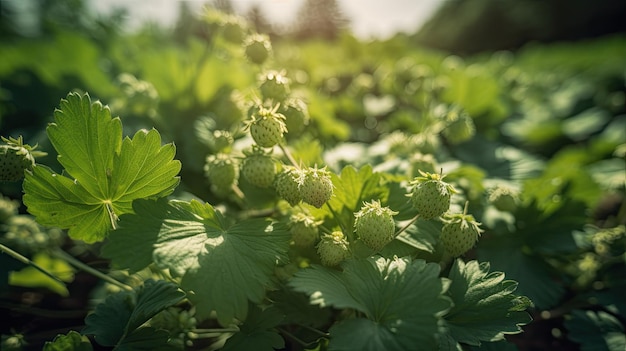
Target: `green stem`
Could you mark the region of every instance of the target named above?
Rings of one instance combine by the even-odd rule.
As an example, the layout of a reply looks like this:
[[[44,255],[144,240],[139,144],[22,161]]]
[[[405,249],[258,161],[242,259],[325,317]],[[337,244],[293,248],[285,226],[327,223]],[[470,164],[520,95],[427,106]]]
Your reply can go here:
[[[300,167],[293,156],[286,147],[279,143],[278,145],[281,150],[285,156],[286,156],[289,161],[296,169],[300,169]]]
[[[312,332],[322,337],[327,337],[329,336],[328,333],[322,331],[312,327],[305,325],[299,324],[297,325]]]
[[[1,251],[7,254],[20,262],[31,266],[47,276],[51,278],[65,286],[65,282],[64,282],[59,278],[54,275],[35,263],[31,260],[15,251],[4,245],[0,243],[0,251]]]
[[[132,292],[133,288],[119,281],[114,279],[107,275],[93,268],[78,260],[64,251],[59,249],[55,249],[52,253],[55,257],[62,259],[66,261],[75,267],[93,275],[103,280],[119,287],[123,289]]]
[[[419,217],[419,214],[415,215],[410,221],[397,231],[394,235],[394,237],[396,237],[403,232],[409,228],[412,224],[416,222]]]
[[[349,235],[353,232],[348,232],[346,229],[345,225],[342,222],[337,214],[334,210],[330,205],[329,202],[326,202],[326,206],[328,207],[334,218],[335,218],[341,229],[345,236],[346,235]]]

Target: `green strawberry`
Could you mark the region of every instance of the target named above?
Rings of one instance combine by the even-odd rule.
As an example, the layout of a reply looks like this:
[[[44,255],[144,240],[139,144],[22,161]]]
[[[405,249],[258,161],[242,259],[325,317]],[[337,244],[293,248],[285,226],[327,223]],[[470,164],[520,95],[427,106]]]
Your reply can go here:
[[[277,112],[278,105],[272,109],[268,109],[262,106],[251,109],[251,115],[249,120],[247,121],[246,128],[250,130],[251,135],[253,139],[259,146],[268,148],[277,145],[282,139],[284,134],[287,130],[285,122],[285,116]]]
[[[277,175],[275,185],[276,191],[279,197],[285,200],[292,206],[294,206],[299,203],[302,199],[300,192],[298,188],[304,173],[296,168],[291,166],[285,166],[282,172]]]
[[[502,185],[498,185],[493,189],[491,191],[488,198],[489,202],[493,204],[496,209],[506,212],[513,212],[516,210],[519,199],[519,192],[516,190],[510,187]]]
[[[181,333],[185,333],[196,328],[197,322],[194,310],[188,310],[177,307],[169,307],[153,316],[150,320],[150,326],[155,327],[153,328],[167,330],[172,336],[176,336]]]
[[[447,253],[448,253],[453,257],[457,257],[463,254],[473,247],[483,230],[479,228],[480,223],[476,222],[473,216],[465,214],[457,214],[448,216],[442,229],[441,236],[442,243]]]
[[[260,89],[262,97],[266,100],[270,99],[275,102],[281,102],[285,100],[289,94],[289,79],[285,76],[284,72],[270,71],[262,75],[260,81]]]
[[[356,234],[363,242],[367,246],[376,251],[380,251],[383,247],[394,239],[395,227],[395,223],[393,216],[398,213],[387,207],[382,207],[379,200],[364,204],[360,210],[355,215],[355,221],[354,225]]]
[[[229,194],[232,186],[236,184],[239,176],[239,169],[234,159],[228,155],[223,153],[220,153],[216,155],[211,155],[207,157],[204,168],[206,176],[210,182],[212,191],[218,195],[223,196]]]
[[[317,251],[320,257],[322,265],[330,267],[336,266],[349,256],[349,244],[345,237],[341,231],[335,231],[331,234],[327,234],[323,235],[320,242],[317,247]]]
[[[333,192],[333,186],[329,171],[325,167],[321,169],[316,168],[309,168],[304,171],[304,175],[299,185],[299,190],[303,201],[320,209],[332,196]]]
[[[279,111],[281,113],[286,117],[286,125],[288,132],[288,137],[294,137],[301,134],[309,123],[310,119],[308,112],[307,105],[301,99],[291,98],[281,104]]]
[[[24,171],[30,171],[35,164],[35,156],[41,156],[46,154],[42,152],[33,151],[37,146],[31,147],[30,145],[24,144],[21,135],[18,139],[10,138],[1,138],[6,144],[0,146],[0,182],[15,182],[24,178]]]
[[[246,156],[243,162],[241,171],[246,180],[251,184],[263,188],[269,187],[273,184],[277,170],[276,164],[273,158],[259,148],[254,148],[252,152],[245,152]]]
[[[242,43],[245,37],[246,27],[245,22],[236,16],[232,16],[227,19],[222,25],[222,34],[224,38],[228,41],[232,43],[238,44]]]
[[[271,43],[267,35],[259,34],[253,34],[246,38],[244,45],[244,52],[246,57],[253,63],[257,64],[261,64],[265,62],[270,55],[272,50]]]
[[[18,214],[19,202],[6,197],[5,197],[0,194],[0,224],[5,223],[13,216]]]
[[[442,181],[445,176],[420,171],[423,177],[418,177],[411,183],[415,185],[411,196],[411,202],[414,208],[418,210],[418,214],[424,219],[432,219],[440,216],[448,210],[450,205],[451,194],[457,192],[451,185]]]
[[[290,230],[292,237],[295,246],[303,248],[310,247],[317,241],[319,234],[318,227],[321,223],[320,221],[316,221],[314,217],[305,213],[299,212],[290,216]]]
[[[443,130],[443,134],[448,141],[452,144],[458,144],[470,140],[475,134],[475,125],[473,119],[466,113],[458,108],[453,108],[448,114],[448,119],[449,121],[447,127]]]

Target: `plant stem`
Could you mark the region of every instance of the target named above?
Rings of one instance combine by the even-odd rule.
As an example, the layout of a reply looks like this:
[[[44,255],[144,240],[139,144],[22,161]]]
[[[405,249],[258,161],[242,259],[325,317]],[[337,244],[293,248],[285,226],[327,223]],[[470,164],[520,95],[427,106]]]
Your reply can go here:
[[[330,205],[329,202],[326,202],[326,205],[329,209],[333,216],[336,220],[340,227],[342,231],[345,235],[349,235],[352,233],[347,231],[345,226],[344,225],[340,220],[340,218],[334,210]]]
[[[53,256],[60,258],[66,261],[70,264],[105,281],[117,286],[127,291],[132,291],[133,288],[93,268],[78,260],[64,251],[56,249],[52,251]]]
[[[298,324],[299,326],[323,337],[328,337],[328,333],[324,332],[312,327],[306,325]]]
[[[65,287],[65,283],[59,278],[54,275],[35,263],[31,260],[15,251],[4,245],[0,243],[0,251],[5,253],[24,264],[29,265],[36,269],[42,273],[60,283]]]
[[[418,214],[415,216],[407,223],[394,234],[394,237],[396,237],[403,232],[409,228],[412,224],[416,222],[419,217],[419,214]]]
[[[285,156],[286,156],[289,161],[296,169],[300,169],[300,166],[299,166],[294,158],[287,148],[286,148],[281,144],[279,143],[278,145],[281,150]]]

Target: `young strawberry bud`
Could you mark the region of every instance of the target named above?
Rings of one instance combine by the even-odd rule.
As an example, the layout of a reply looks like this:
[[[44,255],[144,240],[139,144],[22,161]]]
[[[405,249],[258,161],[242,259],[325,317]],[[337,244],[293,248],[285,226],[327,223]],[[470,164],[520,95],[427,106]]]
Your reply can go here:
[[[325,167],[321,169],[313,168],[306,169],[304,175],[299,185],[299,190],[303,201],[320,209],[332,196],[333,192],[333,186],[329,171]]]
[[[30,145],[24,144],[21,135],[18,139],[10,138],[1,138],[6,144],[0,146],[0,182],[15,182],[24,178],[24,172],[32,170],[32,168],[35,164],[35,157],[44,155],[47,153],[36,151],[34,151],[37,145],[31,147]]]
[[[270,187],[273,183],[276,175],[277,169],[276,163],[270,155],[259,148],[253,148],[252,152],[244,152],[246,155],[242,165],[242,174],[247,181],[253,185],[263,188]]]
[[[423,177],[418,177],[413,181],[414,187],[411,197],[411,202],[414,208],[418,210],[418,214],[424,219],[431,219],[436,218],[444,214],[450,208],[451,194],[456,192],[452,185],[442,181],[444,176],[420,171]]]
[[[276,191],[279,197],[285,200],[293,207],[303,199],[298,188],[301,181],[304,175],[304,173],[292,166],[285,166],[283,170],[276,178],[276,183],[275,185]]]
[[[239,169],[234,159],[226,154],[220,153],[220,154],[208,156],[204,167],[205,174],[208,179],[211,186],[211,190],[218,195],[223,196],[229,194],[233,185],[236,184],[239,176]]]
[[[253,34],[246,38],[244,45],[244,51],[245,55],[251,62],[259,65],[265,62],[268,58],[272,50],[271,43],[268,36],[260,34]]]
[[[261,94],[265,100],[270,99],[275,102],[281,102],[285,100],[289,94],[289,79],[286,77],[284,72],[270,71],[262,75],[260,79],[260,87]]]
[[[300,212],[293,214],[290,218],[290,230],[292,237],[295,246],[303,248],[312,247],[318,239],[319,235],[318,227],[321,223],[320,221],[316,221],[314,217],[305,213]]]
[[[473,216],[465,214],[449,215],[441,231],[441,240],[445,250],[453,257],[457,257],[460,256],[472,248],[479,237],[483,230],[479,228],[480,223],[476,222]]]
[[[382,207],[379,201],[373,201],[364,204],[360,210],[355,215],[355,231],[357,235],[363,242],[367,246],[376,251],[380,251],[383,247],[393,240],[395,231],[395,223],[393,216],[399,212],[392,211],[389,207]]]
[[[322,265],[329,267],[332,267],[337,265],[349,256],[349,244],[345,237],[341,231],[335,231],[331,234],[327,234],[323,235],[320,242],[317,247],[317,251],[320,257]]]
[[[276,145],[283,139],[283,135],[288,131],[285,124],[285,116],[277,112],[277,107],[272,109],[268,109],[262,106],[257,106],[259,107],[251,110],[250,119],[246,122],[246,127],[250,132],[253,139],[259,146],[268,148]]]

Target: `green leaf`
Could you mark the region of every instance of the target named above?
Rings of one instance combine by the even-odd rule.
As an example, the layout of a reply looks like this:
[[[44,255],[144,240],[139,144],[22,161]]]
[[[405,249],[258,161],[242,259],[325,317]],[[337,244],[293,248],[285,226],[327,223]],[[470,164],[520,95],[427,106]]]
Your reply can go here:
[[[518,293],[529,297],[538,308],[549,308],[556,305],[559,301],[564,293],[564,288],[559,282],[555,275],[557,274],[544,260],[542,256],[526,253],[528,249],[519,237],[510,235],[502,235],[504,236],[493,237],[480,243],[478,249],[478,256],[481,261],[489,262],[491,267],[496,270],[506,272],[508,278],[515,280],[519,283]]]
[[[420,345],[425,349],[434,349],[437,343],[438,323],[442,315],[450,306],[450,301],[443,296],[447,285],[438,277],[439,265],[421,260],[412,261],[408,258],[398,258],[389,260],[382,258],[371,258],[366,260],[348,260],[343,265],[343,273],[316,265],[296,273],[289,284],[296,290],[310,294],[311,304],[353,309],[364,314],[365,318],[348,319],[331,328],[330,350],[404,350],[413,349],[415,345]]]
[[[47,132],[51,142],[58,154],[58,161],[65,169],[62,175],[56,174],[46,167],[40,166],[34,167],[32,174],[27,174],[24,184],[24,203],[41,224],[68,229],[70,237],[91,243],[102,240],[116,224],[117,217],[132,210],[132,201],[139,198],[159,198],[170,194],[179,183],[180,162],[174,160],[175,148],[173,144],[161,145],[161,137],[156,130],[140,130],[133,137],[122,140],[122,126],[119,118],[111,118],[110,110],[99,102],[92,103],[89,96],[72,93],[61,101],[60,109],[55,111],[55,122],[48,125]]]
[[[170,351],[179,350],[179,348],[168,344],[169,335],[166,330],[158,330],[151,327],[143,327],[133,331],[121,341],[119,345],[115,349],[115,351],[136,351],[140,350],[153,351]]]
[[[440,222],[432,220],[418,220],[397,236],[396,239],[406,244],[423,251],[430,253],[436,252],[435,250],[441,230],[442,226]]]
[[[82,330],[84,334],[93,334],[99,345],[106,346],[114,346],[122,342],[138,328],[152,317],[161,311],[179,302],[185,297],[174,284],[168,282],[148,280],[143,286],[133,291],[122,291],[110,296],[102,303],[97,306],[94,313],[85,318],[86,327]]]
[[[153,263],[153,250],[167,212],[170,208],[167,198],[161,198],[157,200],[150,200],[138,199],[133,202],[133,213],[125,214],[120,217],[117,229],[111,232],[107,240],[102,247],[102,256],[111,260],[113,266],[122,269],[128,269],[132,272],[138,272]],[[141,227],[141,231],[136,229]]]
[[[489,263],[473,261],[465,263],[458,258],[454,263],[449,274],[451,282],[449,293],[453,301],[454,305],[444,317],[447,322],[451,334],[457,341],[472,345],[480,345],[481,341],[493,341],[504,340],[504,334],[514,334],[522,332],[520,326],[529,323],[532,319],[526,310],[533,305],[526,297],[513,295],[517,287],[517,282],[510,280],[504,280],[504,273],[500,272],[489,273]]]
[[[580,344],[582,351],[614,351],[626,349],[626,335],[623,326],[618,319],[610,314],[603,311],[590,311],[574,310],[570,318],[565,320],[565,325],[569,332],[567,337],[571,340]]]
[[[250,311],[246,320],[240,328],[240,331],[235,334],[227,340],[222,351],[252,350],[265,351],[272,351],[276,349],[281,349],[285,347],[284,339],[278,333],[272,329],[279,325],[285,316],[277,309],[273,307],[262,310],[256,306],[251,306]]]
[[[514,343],[503,340],[493,342],[482,342],[480,346],[471,346],[469,350],[476,351],[519,351],[518,347]]]
[[[374,173],[370,165],[366,165],[357,170],[351,166],[347,166],[342,169],[341,173],[338,177],[333,174],[333,183],[335,187],[334,196],[329,202],[335,211],[345,207],[351,212],[356,212],[361,207],[363,202],[375,199],[386,200],[387,192],[384,188],[379,186],[381,178],[378,173]]]
[[[133,304],[131,292],[122,291],[110,296],[102,303],[96,306],[94,313],[87,316],[85,320],[86,326],[82,331],[83,334],[93,334],[95,340],[99,345],[106,346],[114,346],[124,337],[125,328],[132,312]]]
[[[258,303],[264,298],[266,288],[270,285],[276,263],[287,259],[287,253],[291,236],[285,225],[271,222],[265,219],[252,219],[239,222],[229,227],[211,205],[192,200],[191,202],[173,201],[167,204],[163,202],[147,202],[139,203],[137,208],[143,208],[136,214],[128,215],[121,220],[123,233],[132,233],[132,242],[138,241],[140,237],[154,238],[154,231],[158,230],[158,236],[154,243],[154,261],[160,268],[167,269],[175,276],[182,276],[181,288],[189,292],[189,299],[196,305],[196,314],[200,319],[209,317],[212,311],[216,310],[218,320],[224,325],[229,325],[234,317],[244,321],[248,308],[248,300]],[[144,219],[135,218],[148,213],[152,216],[147,219],[160,224],[143,227]],[[109,254],[122,243],[118,243],[105,251]],[[124,239],[115,233],[112,239],[116,241]],[[131,259],[124,262],[134,264]],[[159,214],[163,218],[153,218]]]
[[[47,342],[44,344],[43,351],[92,351],[93,349],[92,345],[87,337],[82,335],[75,331],[71,331],[64,335],[60,334],[56,336],[52,342]]]
[[[126,330],[131,331],[138,328],[147,321],[158,313],[169,307],[174,305],[181,301],[184,297],[184,293],[179,290],[174,284],[163,281],[158,281],[148,280],[137,291],[136,304],[130,316]]]

